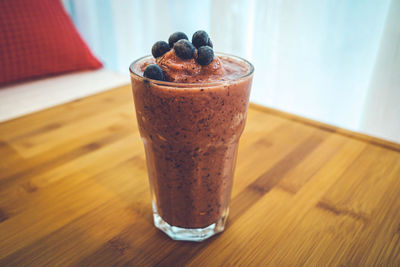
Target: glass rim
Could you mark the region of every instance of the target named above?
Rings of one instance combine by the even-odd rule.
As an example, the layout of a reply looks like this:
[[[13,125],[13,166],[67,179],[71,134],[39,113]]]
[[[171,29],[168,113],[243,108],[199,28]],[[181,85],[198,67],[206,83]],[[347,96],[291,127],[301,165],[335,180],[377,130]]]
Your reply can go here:
[[[152,57],[152,55],[143,56],[137,59],[131,63],[129,67],[130,75],[138,78],[143,80],[147,80],[155,84],[159,85],[179,87],[194,87],[199,86],[203,87],[214,86],[238,81],[252,75],[254,72],[254,67],[252,63],[245,59],[238,56],[233,55],[226,53],[219,52],[215,52],[215,55],[220,56],[233,58],[239,61],[245,62],[249,66],[249,70],[243,75],[231,80],[220,81],[200,83],[180,83],[176,82],[162,81],[146,78],[139,74],[134,71],[134,65],[143,60]]]

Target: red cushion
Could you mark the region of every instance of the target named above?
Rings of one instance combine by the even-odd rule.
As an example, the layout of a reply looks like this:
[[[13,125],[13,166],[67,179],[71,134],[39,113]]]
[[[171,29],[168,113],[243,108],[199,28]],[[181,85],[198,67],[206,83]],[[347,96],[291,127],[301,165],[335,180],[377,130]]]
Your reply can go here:
[[[101,62],[95,58],[85,43],[80,36],[59,0],[0,0],[0,84],[12,82],[30,78],[66,72],[89,69],[96,69],[102,66]]]

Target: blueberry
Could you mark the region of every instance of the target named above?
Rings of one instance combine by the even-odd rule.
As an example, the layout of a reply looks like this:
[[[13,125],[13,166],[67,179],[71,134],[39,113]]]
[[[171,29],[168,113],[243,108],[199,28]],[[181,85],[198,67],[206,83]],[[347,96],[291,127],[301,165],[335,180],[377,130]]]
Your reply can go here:
[[[161,56],[170,50],[169,44],[164,41],[157,41],[152,47],[152,55],[156,58]]]
[[[144,77],[151,79],[163,81],[164,80],[164,76],[161,68],[156,64],[151,64],[147,66],[143,74]]]
[[[187,40],[183,39],[180,40],[174,44],[174,48],[176,55],[182,59],[189,59],[193,58],[195,51],[195,49],[192,43]]]
[[[182,39],[188,40],[188,38],[186,34],[182,32],[176,32],[171,35],[170,36],[168,42],[170,47],[173,48],[175,42],[176,42]]]
[[[208,46],[200,46],[202,47],[198,48],[198,54],[197,61],[200,65],[204,66],[210,64],[214,57],[214,53],[212,48]]]
[[[192,37],[192,41],[193,45],[197,48],[200,48],[201,46],[205,46],[209,44],[210,39],[208,34],[204,31],[202,30],[198,30],[200,31],[195,32]]]

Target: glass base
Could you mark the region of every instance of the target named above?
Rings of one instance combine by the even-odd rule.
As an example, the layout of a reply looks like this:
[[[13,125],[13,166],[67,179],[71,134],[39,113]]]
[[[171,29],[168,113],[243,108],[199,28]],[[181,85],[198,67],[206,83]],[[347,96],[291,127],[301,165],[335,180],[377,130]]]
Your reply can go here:
[[[202,228],[183,228],[169,225],[166,221],[164,221],[158,213],[157,211],[153,206],[153,211],[154,225],[159,229],[168,235],[171,239],[175,240],[184,241],[191,241],[200,242],[214,235],[223,231],[225,226],[226,218],[227,220],[229,210],[227,209],[224,213],[222,217],[216,222],[206,227]]]

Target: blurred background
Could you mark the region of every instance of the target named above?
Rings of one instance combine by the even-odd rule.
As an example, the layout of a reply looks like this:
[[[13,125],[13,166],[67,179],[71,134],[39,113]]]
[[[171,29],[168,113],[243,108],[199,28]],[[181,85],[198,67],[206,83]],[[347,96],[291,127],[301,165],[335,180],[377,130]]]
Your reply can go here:
[[[210,33],[216,51],[230,53],[246,58],[254,64],[256,69],[251,96],[253,102],[327,123],[400,143],[400,0],[305,0],[301,1],[285,0],[149,0],[145,1],[137,0],[63,0],[64,5],[82,35],[94,52],[109,69],[128,75],[128,67],[134,59],[149,54],[153,43],[158,40],[167,40],[170,34],[176,31],[184,31],[189,37],[200,28]]]

